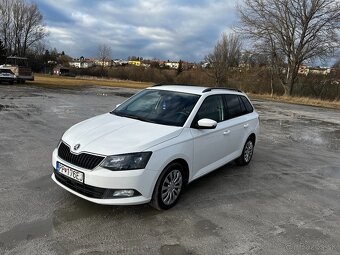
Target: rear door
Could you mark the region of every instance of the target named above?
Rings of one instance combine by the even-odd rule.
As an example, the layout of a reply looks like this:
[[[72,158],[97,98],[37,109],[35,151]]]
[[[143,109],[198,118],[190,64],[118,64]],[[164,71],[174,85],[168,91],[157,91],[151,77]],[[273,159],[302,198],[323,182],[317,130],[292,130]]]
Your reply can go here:
[[[249,130],[251,127],[250,118],[246,107],[240,95],[232,94],[225,94],[224,97],[227,107],[228,111],[227,112],[227,121],[230,132],[230,146],[228,146],[228,152],[227,150],[228,155],[232,155],[233,159],[239,156],[243,148],[245,140],[246,140],[249,134]]]

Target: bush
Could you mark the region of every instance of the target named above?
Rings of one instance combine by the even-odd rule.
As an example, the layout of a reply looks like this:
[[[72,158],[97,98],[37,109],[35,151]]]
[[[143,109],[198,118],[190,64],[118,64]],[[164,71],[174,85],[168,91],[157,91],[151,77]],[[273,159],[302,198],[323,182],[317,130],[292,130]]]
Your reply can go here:
[[[214,78],[209,75],[207,71],[201,68],[186,70],[179,73],[174,69],[162,69],[155,67],[148,68],[132,66],[120,66],[107,68],[95,67],[84,69],[72,68],[71,73],[82,76],[89,76],[104,77],[123,80],[131,80],[144,82],[165,83],[192,84],[206,86],[215,86]],[[229,72],[227,81],[225,86],[234,88],[238,88],[246,92],[262,94],[271,94],[272,90],[275,95],[282,95],[284,91],[278,79],[273,79],[271,88],[271,74],[269,69],[265,67],[254,67],[248,69],[235,68]],[[327,76],[317,75],[299,76],[297,81],[294,86],[293,95],[320,99],[335,100],[339,100],[340,95],[340,75],[339,68]]]

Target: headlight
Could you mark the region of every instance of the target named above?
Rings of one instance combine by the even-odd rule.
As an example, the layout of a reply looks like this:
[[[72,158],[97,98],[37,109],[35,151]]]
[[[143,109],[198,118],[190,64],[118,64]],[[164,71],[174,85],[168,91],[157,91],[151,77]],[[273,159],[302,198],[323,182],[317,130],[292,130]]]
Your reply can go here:
[[[147,164],[149,160],[152,153],[153,152],[142,152],[138,153],[135,153],[118,155],[108,156],[105,159],[101,164],[101,166],[110,170],[117,171],[123,170],[127,170],[144,169]]]

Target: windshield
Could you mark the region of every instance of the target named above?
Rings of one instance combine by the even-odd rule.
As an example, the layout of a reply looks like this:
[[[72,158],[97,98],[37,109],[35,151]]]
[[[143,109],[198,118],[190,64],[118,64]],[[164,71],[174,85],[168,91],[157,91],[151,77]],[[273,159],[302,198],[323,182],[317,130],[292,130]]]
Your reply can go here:
[[[143,121],[166,125],[177,126],[183,126],[200,96],[197,95],[179,92],[158,90],[152,89],[147,89],[137,94],[112,111],[111,113],[119,116],[137,119]]]
[[[15,74],[9,69],[0,69],[0,73],[9,74]]]

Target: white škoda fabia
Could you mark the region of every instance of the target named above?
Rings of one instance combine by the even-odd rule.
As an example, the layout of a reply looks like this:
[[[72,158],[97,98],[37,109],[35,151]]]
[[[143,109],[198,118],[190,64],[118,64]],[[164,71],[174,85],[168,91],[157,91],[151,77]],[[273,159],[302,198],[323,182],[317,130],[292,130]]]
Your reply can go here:
[[[242,91],[230,89],[175,85],[162,85],[148,88],[138,93],[124,102],[111,112],[97,116],[79,123],[67,130],[53,153],[52,162],[54,169],[52,179],[63,188],[80,197],[94,203],[112,205],[127,205],[149,203],[157,209],[169,209],[176,204],[185,185],[233,160],[242,165],[248,164],[252,157],[259,130],[259,118],[248,98]]]

